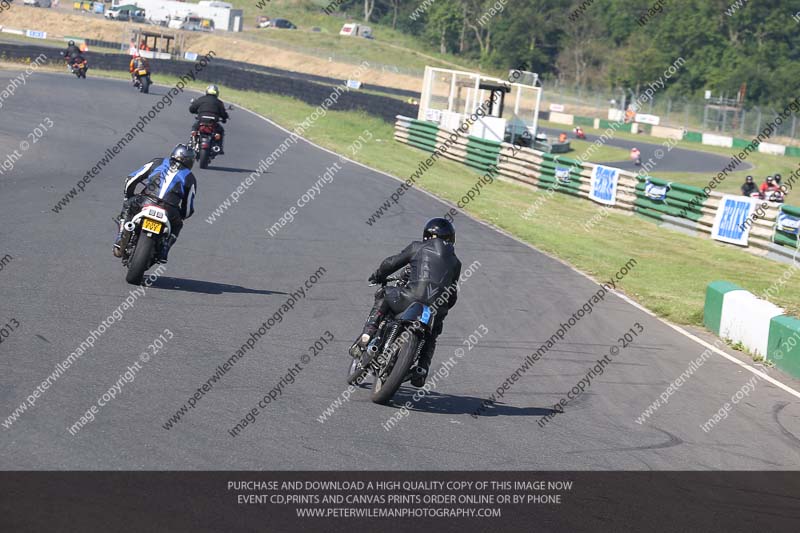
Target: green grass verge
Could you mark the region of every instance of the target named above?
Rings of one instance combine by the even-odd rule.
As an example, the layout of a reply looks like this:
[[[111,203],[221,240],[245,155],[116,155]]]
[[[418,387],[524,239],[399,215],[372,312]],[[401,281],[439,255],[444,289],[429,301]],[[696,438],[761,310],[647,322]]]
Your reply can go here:
[[[746,160],[753,168],[731,172],[725,180],[715,189],[720,192],[738,194],[747,175],[753,175],[757,184],[763,182],[766,176],[779,173],[786,178],[792,171],[797,169],[800,159],[796,158],[760,153],[751,153]],[[710,180],[727,165],[727,161],[716,173],[664,172],[655,167],[651,174],[656,177],[702,188],[707,186]],[[729,159],[734,155],[739,153],[739,149],[710,146],[691,142],[681,141],[674,147],[719,155]],[[653,144],[662,144],[667,140],[641,134],[633,134],[626,132],[616,132],[614,138]],[[546,121],[539,121],[542,126],[570,131],[573,127]],[[586,133],[597,135],[603,134],[604,130],[584,127]],[[794,198],[788,197],[788,203],[795,205],[800,205],[800,198]]]
[[[491,223],[546,252],[563,259],[583,271],[601,280],[613,274],[633,256],[639,263],[619,285],[624,292],[659,315],[678,323],[701,326],[706,284],[714,280],[729,280],[756,294],[761,294],[790,267],[702,237],[693,237],[661,228],[647,219],[616,212],[605,215],[594,203],[559,194],[542,203],[546,194],[515,184],[496,180],[466,209],[471,215]],[[375,138],[358,153],[357,160],[404,179],[415,171],[419,161],[427,157],[426,153],[393,141],[393,126],[375,117],[357,112],[330,112],[307,131],[307,137],[320,145],[341,153],[365,130],[370,130]],[[222,88],[225,101],[246,107],[290,128],[305,119],[314,107],[289,97]],[[463,165],[444,159],[436,163],[419,183],[421,187],[454,203],[473,185],[478,174]],[[800,313],[800,284],[788,282],[772,300],[796,316]],[[530,220],[523,219],[522,214],[535,203],[541,204]],[[589,232],[584,229],[583,222],[597,216],[599,221]],[[159,75],[158,83],[173,84],[178,80]],[[128,74],[116,72],[108,76],[126,79]],[[366,226],[353,231],[370,231]],[[195,84],[195,88],[202,89],[203,84]],[[215,201],[209,200],[207,205],[216,205]],[[265,147],[265,154],[274,147]],[[529,295],[535,301],[536,293]],[[361,206],[366,210],[374,206]]]
[[[593,161],[600,162],[625,161],[629,160],[629,151],[625,149],[607,145],[605,145],[591,152]],[[592,144],[591,142],[574,139],[570,139],[570,146],[572,150],[564,155],[569,158],[576,158],[585,152]]]
[[[237,36],[243,38],[304,51],[310,54],[358,63],[365,60],[374,65],[392,65],[402,69],[421,73],[426,65],[453,68],[457,66],[471,70],[478,69],[477,62],[447,54],[437,53],[434,46],[417,37],[393,29],[389,26],[371,22],[367,25],[371,27],[375,38],[371,40],[337,35],[345,22],[363,23],[363,17],[347,18],[342,14],[326,15],[322,10],[331,0],[272,0],[261,10],[253,0],[233,0],[234,6],[244,10],[246,32]],[[254,29],[256,19],[259,15],[288,19],[297,26],[299,30]],[[311,32],[316,27],[322,31]],[[359,11],[356,5],[355,13]]]

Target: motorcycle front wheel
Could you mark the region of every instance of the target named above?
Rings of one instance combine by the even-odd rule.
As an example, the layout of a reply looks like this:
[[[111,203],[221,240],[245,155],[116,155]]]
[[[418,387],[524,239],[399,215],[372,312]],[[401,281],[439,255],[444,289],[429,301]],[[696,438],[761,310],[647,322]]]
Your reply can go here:
[[[397,337],[399,344],[398,353],[392,369],[388,376],[376,376],[375,380],[372,387],[371,399],[374,403],[383,404],[387,404],[401,386],[414,362],[415,355],[419,340],[416,335],[404,331]]]
[[[347,378],[347,383],[350,385],[357,385],[363,380],[367,373],[361,365],[361,358],[352,358],[348,369]]]

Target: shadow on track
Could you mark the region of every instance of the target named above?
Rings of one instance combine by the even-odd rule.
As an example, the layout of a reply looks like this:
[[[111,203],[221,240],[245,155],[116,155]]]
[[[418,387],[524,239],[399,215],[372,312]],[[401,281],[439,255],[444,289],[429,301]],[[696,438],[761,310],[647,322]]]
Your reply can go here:
[[[209,165],[206,170],[212,170],[225,172],[238,173],[251,173],[256,172],[255,170],[239,168],[230,167],[214,166]]]
[[[167,277],[160,277],[153,283],[152,287],[170,290],[192,292],[206,294],[240,293],[245,294],[276,295],[287,295],[288,293],[276,291],[252,289],[236,285],[189,279],[182,279]]]
[[[484,398],[443,394],[432,391],[428,393],[415,402],[413,396],[415,389],[404,386],[398,392],[393,400],[394,406],[399,408],[409,400],[412,404],[408,411],[424,412],[436,414],[472,414],[481,408]],[[478,418],[500,416],[521,416],[542,417],[557,412],[550,408],[530,407],[515,407],[498,402],[483,409]]]

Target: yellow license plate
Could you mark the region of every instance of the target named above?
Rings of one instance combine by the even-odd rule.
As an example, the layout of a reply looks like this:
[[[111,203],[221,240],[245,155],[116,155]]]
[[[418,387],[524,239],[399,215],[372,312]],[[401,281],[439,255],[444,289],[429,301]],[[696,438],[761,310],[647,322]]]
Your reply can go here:
[[[139,70],[139,75],[147,75],[147,71],[145,70]]]
[[[158,234],[160,234],[162,227],[162,223],[145,218],[143,221],[143,229]]]

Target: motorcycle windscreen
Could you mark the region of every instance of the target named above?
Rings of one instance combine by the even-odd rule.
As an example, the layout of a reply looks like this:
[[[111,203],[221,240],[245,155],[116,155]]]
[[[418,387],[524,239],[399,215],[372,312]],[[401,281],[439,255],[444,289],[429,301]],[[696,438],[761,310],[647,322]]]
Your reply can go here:
[[[416,321],[430,326],[433,319],[433,313],[430,307],[419,302],[414,302],[396,317],[398,320],[411,322]]]

